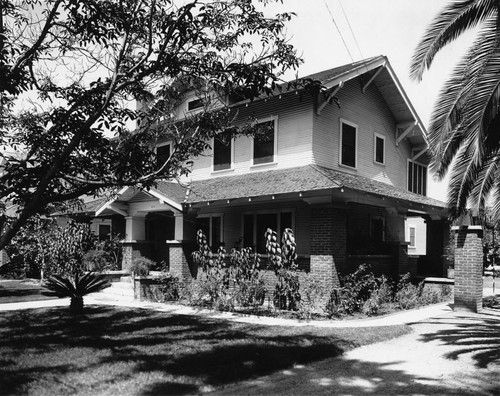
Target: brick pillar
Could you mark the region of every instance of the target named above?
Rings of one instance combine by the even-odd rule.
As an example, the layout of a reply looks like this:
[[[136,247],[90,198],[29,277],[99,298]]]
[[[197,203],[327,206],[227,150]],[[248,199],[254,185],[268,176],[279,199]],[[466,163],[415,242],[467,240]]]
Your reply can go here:
[[[338,224],[333,208],[327,207],[320,207],[311,209],[310,237],[311,236],[310,264],[311,276],[315,279],[320,280],[327,288],[338,287],[339,282],[336,265],[334,259],[335,243],[337,235],[334,235],[334,230],[337,231],[338,227],[345,229],[345,219],[343,224]],[[343,257],[345,261],[345,253]]]
[[[482,307],[483,283],[482,285],[483,260],[482,241],[483,231],[481,226],[464,226],[460,227],[451,227],[455,234],[455,274],[454,297],[454,310],[465,310],[475,312],[481,311]]]
[[[192,277],[191,273],[186,256],[185,251],[181,242],[175,241],[166,241],[169,248],[169,272],[173,275],[177,276],[181,282],[185,282],[191,279]]]
[[[152,242],[148,241],[122,241],[122,250],[123,254],[122,261],[122,270],[126,271],[130,271],[131,266],[134,259],[139,257],[152,258],[153,246]]]

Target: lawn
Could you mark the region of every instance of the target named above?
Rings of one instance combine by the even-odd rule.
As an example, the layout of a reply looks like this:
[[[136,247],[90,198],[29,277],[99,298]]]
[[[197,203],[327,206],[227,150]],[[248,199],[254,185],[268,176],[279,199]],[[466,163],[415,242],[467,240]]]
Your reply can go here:
[[[0,304],[5,303],[23,302],[28,301],[45,300],[57,298],[58,297],[45,296],[41,294],[44,289],[41,286],[39,280],[26,279],[22,280],[8,280],[0,279]]]
[[[304,364],[340,355],[345,351],[358,346],[402,335],[411,331],[409,326],[351,329],[330,329],[307,327],[258,326],[192,316],[179,316],[148,310],[100,306],[87,306],[85,314],[79,317],[70,317],[67,308],[57,308],[0,312],[0,394],[57,395],[75,394],[84,395],[108,394],[119,395],[195,394],[292,367],[296,364]]]

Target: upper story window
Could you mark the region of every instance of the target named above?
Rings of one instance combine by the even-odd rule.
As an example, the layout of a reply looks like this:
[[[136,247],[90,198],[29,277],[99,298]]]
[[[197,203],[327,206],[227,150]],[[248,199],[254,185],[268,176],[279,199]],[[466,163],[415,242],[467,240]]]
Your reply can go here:
[[[256,124],[256,132],[253,139],[253,164],[255,165],[275,162],[277,147],[277,118],[272,118],[272,119]]]
[[[169,158],[171,154],[171,145],[169,144],[162,144],[164,145],[157,146],[156,149],[156,155],[157,167],[160,168]]]
[[[214,139],[213,144],[213,170],[216,171],[228,169],[232,169],[233,143],[230,132],[222,132],[217,135]]]
[[[194,99],[193,99],[187,102],[187,107],[188,111],[192,111],[203,107],[204,104],[202,99],[198,98]]]
[[[385,164],[385,136],[379,134],[375,134],[374,137],[374,161],[379,164]]]
[[[340,120],[340,164],[353,168],[356,168],[357,156],[357,126],[354,124],[344,120]]]
[[[408,190],[415,193],[426,196],[427,184],[427,168],[426,166],[412,161],[408,161]]]

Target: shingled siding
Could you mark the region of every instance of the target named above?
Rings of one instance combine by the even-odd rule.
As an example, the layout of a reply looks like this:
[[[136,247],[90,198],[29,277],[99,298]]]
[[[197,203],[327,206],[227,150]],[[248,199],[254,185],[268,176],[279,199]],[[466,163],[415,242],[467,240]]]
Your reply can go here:
[[[396,124],[390,110],[375,85],[371,84],[363,95],[361,80],[353,80],[348,82],[341,88],[336,96],[339,98],[340,108],[334,103],[323,108],[321,114],[314,117],[313,157],[315,164],[348,172],[392,185],[400,188],[407,189],[407,160],[410,154],[408,142],[403,141],[397,147],[395,143]],[[339,165],[340,137],[340,122],[341,118],[357,125],[358,129],[357,142],[357,169],[353,170]],[[385,136],[385,166],[374,162],[374,133]]]

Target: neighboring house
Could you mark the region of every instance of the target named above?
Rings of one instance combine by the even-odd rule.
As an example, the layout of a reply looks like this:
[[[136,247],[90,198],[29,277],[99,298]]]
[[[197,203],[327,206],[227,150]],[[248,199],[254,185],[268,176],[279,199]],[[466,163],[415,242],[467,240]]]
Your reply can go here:
[[[353,272],[361,262],[371,264],[375,273],[393,275],[409,272],[424,275],[444,275],[442,253],[449,234],[446,204],[427,197],[427,165],[429,161],[425,129],[395,75],[386,57],[380,56],[307,76],[321,83],[324,89],[315,96],[300,90],[290,90],[271,97],[231,104],[241,121],[252,115],[267,133],[257,138],[243,136],[229,141],[214,139],[211,150],[196,160],[191,174],[180,182],[159,182],[157,187],[148,191],[125,188],[114,198],[94,210],[97,218],[121,219],[125,241],[124,268],[128,267],[134,255],[142,254],[156,260],[169,262],[171,271],[187,278],[190,274],[190,255],[198,228],[204,230],[213,249],[223,244],[228,252],[234,247],[252,246],[260,253],[265,253],[264,233],[268,227],[280,233],[287,227],[293,228],[296,238],[300,268],[329,284],[338,284],[338,274]],[[405,220],[413,217],[426,220],[426,254],[412,257]],[[178,110],[179,117],[197,109],[196,97],[188,97]],[[169,155],[170,141],[158,148],[158,155]]]
[[[426,256],[426,226],[425,219],[421,217],[409,217],[406,221],[406,235],[405,239],[408,243],[408,256]]]

